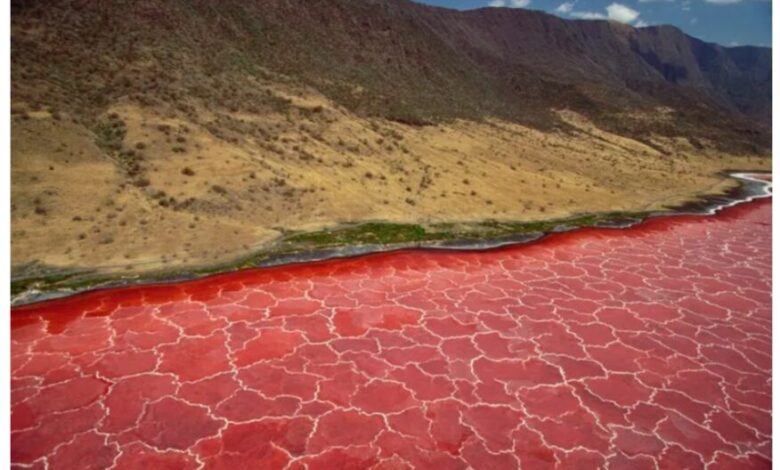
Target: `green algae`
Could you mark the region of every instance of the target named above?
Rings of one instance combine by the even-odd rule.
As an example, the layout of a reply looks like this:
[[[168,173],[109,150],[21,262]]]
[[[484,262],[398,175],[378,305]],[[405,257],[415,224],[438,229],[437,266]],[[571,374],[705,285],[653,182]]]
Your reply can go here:
[[[63,271],[43,266],[28,266],[25,270],[29,275],[11,281],[12,303],[27,303],[88,290],[134,284],[172,282],[194,279],[214,274],[249,268],[311,261],[408,248],[482,249],[509,243],[521,243],[536,239],[547,233],[590,227],[623,227],[633,225],[651,216],[690,212],[698,213],[710,205],[720,206],[725,202],[740,200],[757,191],[745,180],[739,177],[740,185],[726,193],[700,196],[685,204],[658,212],[639,211],[633,212],[618,211],[582,214],[566,218],[535,221],[487,220],[477,222],[438,222],[426,224],[408,224],[385,222],[369,222],[343,225],[319,231],[283,232],[279,239],[255,252],[230,262],[213,265],[162,270],[133,275],[99,273],[93,269]],[[733,177],[739,170],[727,170],[720,175]]]
[[[208,266],[163,270],[138,275],[100,274],[92,270],[56,272],[11,281],[12,299],[33,292],[39,296],[48,292],[71,293],[99,288],[142,283],[158,283],[192,279],[223,272],[227,272],[272,264],[274,260],[285,259],[295,262],[296,258],[318,259],[349,255],[348,248],[370,247],[369,251],[429,246],[446,248],[448,242],[456,242],[462,245],[532,234],[540,235],[562,229],[633,223],[640,221],[648,216],[647,212],[612,212],[597,214],[590,214],[561,219],[537,221],[510,221],[488,220],[478,222],[458,223],[446,222],[423,225],[383,222],[372,222],[352,224],[316,231],[287,233],[274,243],[250,255],[231,262]]]
[[[294,234],[284,239],[286,243],[314,246],[324,246],[362,244],[388,244],[418,242],[432,240],[448,239],[451,234],[444,232],[429,232],[423,226],[415,224],[405,224],[374,222],[345,227],[319,231]]]

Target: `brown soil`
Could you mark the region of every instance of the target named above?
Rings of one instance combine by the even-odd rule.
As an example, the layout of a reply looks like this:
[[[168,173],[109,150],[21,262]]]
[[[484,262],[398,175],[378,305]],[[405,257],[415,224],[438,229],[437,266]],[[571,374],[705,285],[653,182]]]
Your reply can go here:
[[[105,273],[131,273],[223,263],[267,246],[285,230],[312,230],[347,222],[378,220],[417,223],[492,219],[522,221],[557,218],[584,212],[649,210],[680,203],[700,194],[720,192],[735,184],[715,174],[725,169],[766,170],[772,165],[769,158],[721,153],[711,142],[654,136],[638,141],[597,129],[587,118],[570,111],[557,111],[573,131],[547,132],[500,120],[456,121],[421,127],[359,116],[338,106],[310,88],[268,82],[260,85],[272,96],[290,100],[286,108],[259,114],[224,112],[218,115],[196,107],[198,122],[189,121],[164,104],[141,106],[130,100],[117,100],[89,130],[66,113],[29,110],[24,102],[15,102],[12,123],[12,264],[16,276],[40,269],[94,268]],[[632,118],[663,122],[666,112],[661,109]],[[222,135],[217,138],[208,123],[218,120]]]

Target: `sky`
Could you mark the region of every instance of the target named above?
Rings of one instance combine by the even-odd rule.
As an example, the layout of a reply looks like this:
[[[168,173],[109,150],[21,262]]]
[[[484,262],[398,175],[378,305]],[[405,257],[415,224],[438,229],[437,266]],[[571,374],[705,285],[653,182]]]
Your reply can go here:
[[[415,0],[422,3],[464,10],[486,7],[524,8],[544,11],[564,18],[597,19],[611,19],[640,27],[650,25],[668,24],[676,26],[688,34],[706,41],[728,46],[752,45],[770,47],[772,43],[771,24],[772,5],[770,0]]]

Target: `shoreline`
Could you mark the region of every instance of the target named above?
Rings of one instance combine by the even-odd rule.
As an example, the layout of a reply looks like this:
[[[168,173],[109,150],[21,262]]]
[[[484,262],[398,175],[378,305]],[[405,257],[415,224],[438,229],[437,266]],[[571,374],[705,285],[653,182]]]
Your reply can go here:
[[[677,207],[659,211],[594,213],[584,214],[564,219],[553,219],[545,221],[508,223],[489,220],[472,225],[495,230],[480,238],[436,237],[450,232],[430,232],[431,238],[397,243],[348,243],[306,247],[290,245],[291,240],[308,237],[316,240],[329,240],[341,230],[351,230],[374,226],[407,229],[420,226],[410,225],[366,223],[348,225],[319,232],[295,233],[282,239],[258,253],[251,254],[233,262],[204,267],[194,267],[184,270],[153,272],[137,276],[101,275],[93,272],[57,273],[48,276],[11,280],[11,306],[16,307],[79,294],[84,292],[132,286],[178,283],[246,269],[309,263],[334,259],[351,258],[376,253],[387,253],[403,250],[462,251],[482,251],[535,242],[551,234],[587,228],[628,228],[652,218],[685,215],[712,215],[725,208],[771,196],[772,180],[762,179],[757,175],[771,175],[771,172],[729,170],[720,173],[739,182],[738,186],[722,194],[704,195]],[[367,233],[378,238],[384,233]],[[323,234],[320,239],[316,239],[315,234]],[[462,232],[474,234],[478,232]]]

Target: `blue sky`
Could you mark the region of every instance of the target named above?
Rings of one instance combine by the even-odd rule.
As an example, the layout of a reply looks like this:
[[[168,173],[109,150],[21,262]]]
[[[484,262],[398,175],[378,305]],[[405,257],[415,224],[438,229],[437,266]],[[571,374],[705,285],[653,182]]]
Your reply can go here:
[[[742,45],[755,45],[771,47],[771,23],[772,5],[770,0],[415,0],[423,3],[457,9],[471,9],[489,6],[501,6],[541,10],[566,18],[609,18],[638,26],[664,24],[674,25],[691,35],[707,41],[729,46]]]

